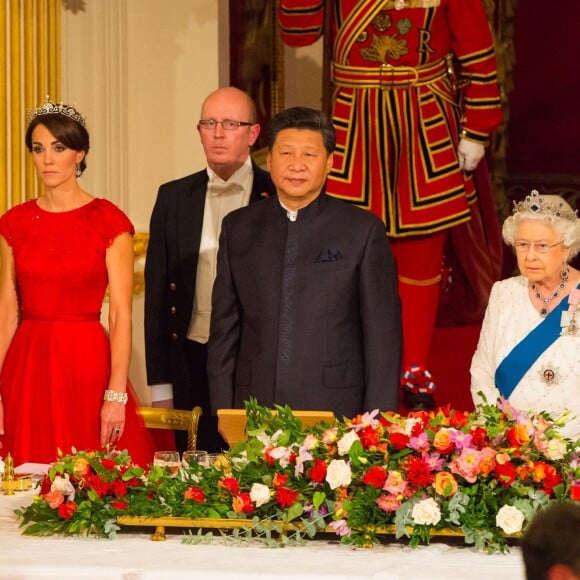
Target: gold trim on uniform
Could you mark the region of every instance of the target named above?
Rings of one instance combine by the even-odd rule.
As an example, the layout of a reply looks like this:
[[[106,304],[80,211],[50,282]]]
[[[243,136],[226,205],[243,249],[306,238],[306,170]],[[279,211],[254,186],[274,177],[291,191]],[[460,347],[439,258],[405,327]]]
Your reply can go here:
[[[392,9],[399,10],[406,8],[427,8],[440,6],[442,0],[385,0],[383,7],[384,10],[388,10]]]
[[[432,278],[424,280],[419,280],[411,278],[406,277],[398,274],[398,280],[402,283],[409,285],[420,286],[428,286],[436,284],[440,282],[442,278],[441,274],[440,274]]]

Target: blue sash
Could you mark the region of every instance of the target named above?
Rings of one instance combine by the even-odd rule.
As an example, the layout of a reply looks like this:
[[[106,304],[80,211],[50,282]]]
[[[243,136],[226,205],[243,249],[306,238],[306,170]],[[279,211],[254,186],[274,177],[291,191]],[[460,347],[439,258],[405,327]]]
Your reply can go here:
[[[551,311],[547,317],[524,338],[520,341],[502,361],[496,370],[495,377],[495,383],[502,396],[507,399],[511,394],[522,378],[532,365],[540,356],[561,334],[561,313],[569,307],[568,297],[564,298],[558,306]]]

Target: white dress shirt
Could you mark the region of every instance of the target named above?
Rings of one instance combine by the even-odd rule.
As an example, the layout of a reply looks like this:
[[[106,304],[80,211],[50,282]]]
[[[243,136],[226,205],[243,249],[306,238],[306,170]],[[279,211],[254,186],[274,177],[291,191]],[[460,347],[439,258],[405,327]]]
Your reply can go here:
[[[253,172],[250,158],[226,182],[218,176],[208,167],[209,179],[205,203],[202,231],[197,270],[195,295],[192,315],[187,335],[188,339],[204,344],[208,342],[211,313],[211,294],[217,270],[217,257],[222,220],[230,212],[241,207],[248,205],[253,181]]]

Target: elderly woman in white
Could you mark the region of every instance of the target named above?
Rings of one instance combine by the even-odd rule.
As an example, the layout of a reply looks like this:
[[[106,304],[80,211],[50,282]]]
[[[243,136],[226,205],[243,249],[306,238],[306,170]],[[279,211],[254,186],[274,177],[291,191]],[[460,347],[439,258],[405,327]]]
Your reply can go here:
[[[503,226],[503,239],[515,249],[520,275],[496,283],[492,289],[477,348],[471,364],[471,392],[475,404],[487,403],[494,404],[501,395],[516,408],[523,411],[547,411],[556,418],[568,409],[574,417],[562,428],[562,433],[574,440],[580,438],[580,272],[568,264],[580,248],[580,222],[574,210],[560,196],[542,195],[534,191],[523,201],[515,204],[513,215],[507,218]]]

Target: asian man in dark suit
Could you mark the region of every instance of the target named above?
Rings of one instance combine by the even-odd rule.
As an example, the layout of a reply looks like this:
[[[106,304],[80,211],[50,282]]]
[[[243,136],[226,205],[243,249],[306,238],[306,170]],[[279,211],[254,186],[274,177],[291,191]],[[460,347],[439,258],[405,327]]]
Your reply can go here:
[[[331,121],[321,112],[303,107],[295,107],[277,114],[268,126],[268,167],[277,190],[277,196],[231,213],[224,219],[219,247],[217,275],[213,290],[208,367],[212,410],[243,407],[244,401],[253,395],[262,405],[289,404],[293,409],[332,410],[338,416],[351,416],[376,408],[397,410],[402,342],[400,305],[395,268],[382,221],[370,213],[324,193],[326,177],[332,166],[335,135]]]
[[[231,86],[213,91],[203,102],[197,127],[207,161],[207,168],[186,177],[161,185],[151,217],[150,234],[145,267],[145,335],[147,378],[152,390],[153,405],[188,409],[200,404],[203,412],[198,429],[198,447],[215,453],[226,446],[217,432],[217,422],[210,412],[206,366],[211,304],[211,290],[214,281],[221,219],[230,211],[275,194],[269,174],[251,162],[250,151],[260,132],[254,103],[246,93]],[[186,445],[186,433],[176,432],[177,448],[182,451]]]

